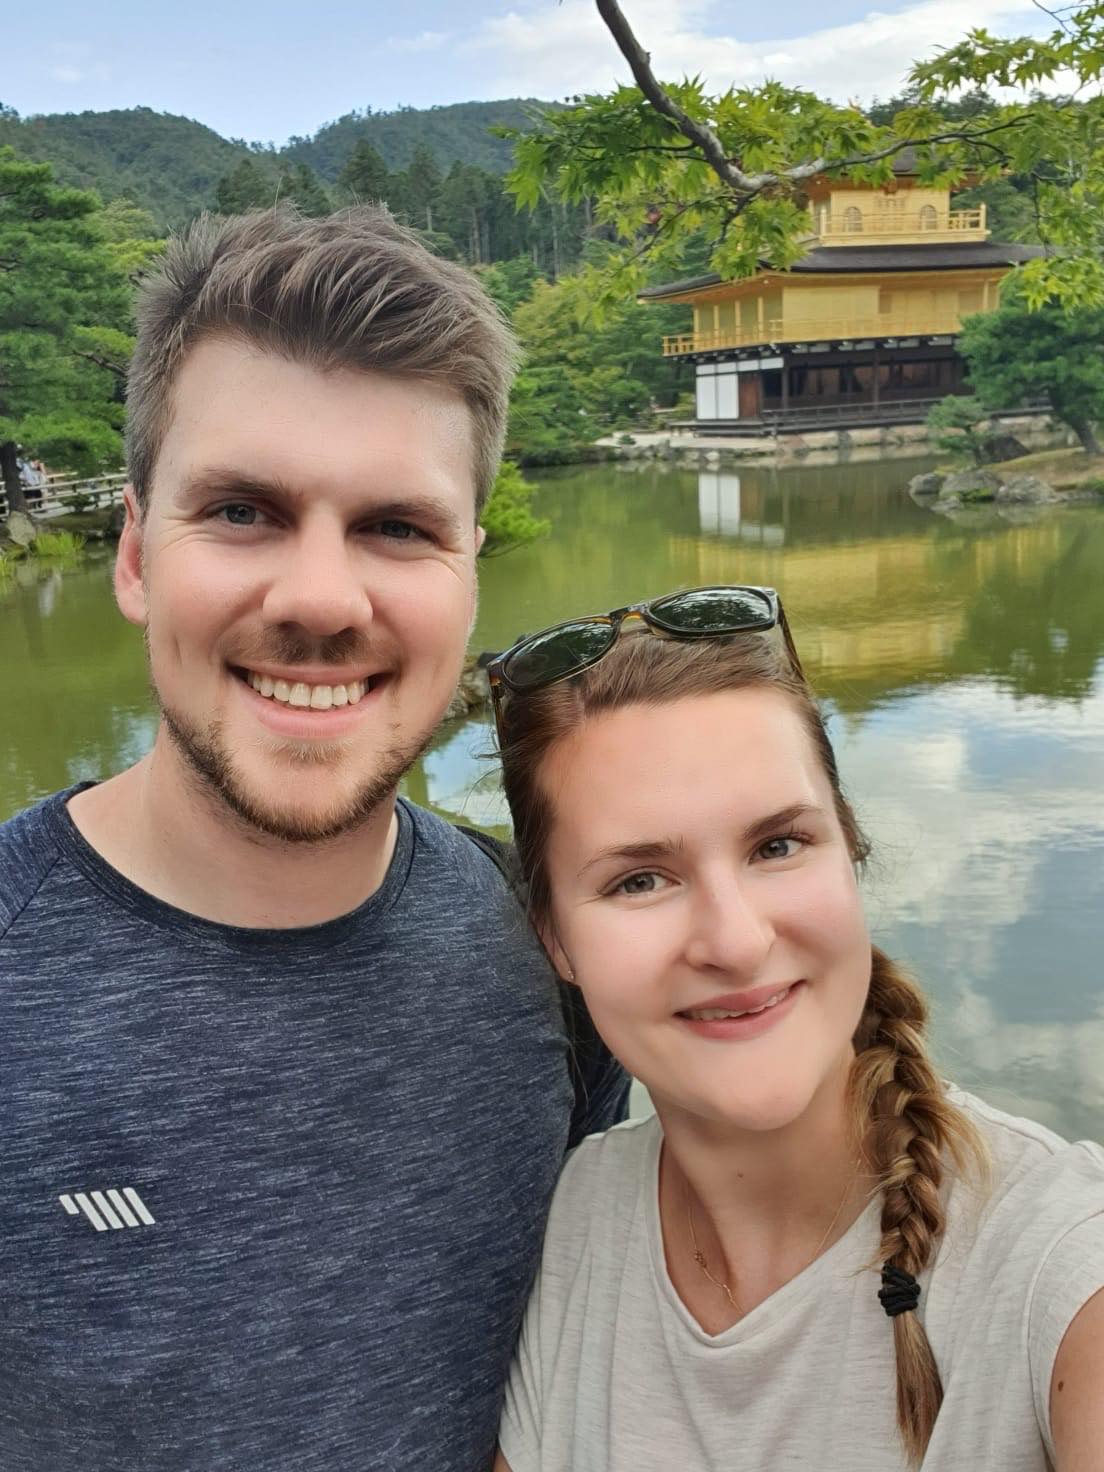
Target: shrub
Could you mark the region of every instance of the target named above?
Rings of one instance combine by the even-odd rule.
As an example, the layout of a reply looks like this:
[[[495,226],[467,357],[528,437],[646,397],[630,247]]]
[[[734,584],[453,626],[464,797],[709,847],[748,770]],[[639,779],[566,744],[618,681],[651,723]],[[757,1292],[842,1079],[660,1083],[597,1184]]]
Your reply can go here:
[[[525,479],[517,465],[504,460],[480,519],[487,536],[480,553],[484,556],[497,555],[534,541],[549,532],[550,522],[532,516],[530,504],[535,488]]]

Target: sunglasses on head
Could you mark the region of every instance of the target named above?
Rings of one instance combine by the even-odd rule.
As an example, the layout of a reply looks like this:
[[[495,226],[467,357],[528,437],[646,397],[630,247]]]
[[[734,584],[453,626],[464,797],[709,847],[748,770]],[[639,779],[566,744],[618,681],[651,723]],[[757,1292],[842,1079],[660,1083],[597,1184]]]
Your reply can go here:
[[[778,595],[772,588],[731,585],[684,590],[596,615],[566,621],[521,639],[487,666],[497,720],[505,692],[521,696],[571,677],[596,664],[614,647],[627,620],[639,619],[648,630],[659,637],[685,640],[778,630],[796,673],[801,674],[801,667]]]

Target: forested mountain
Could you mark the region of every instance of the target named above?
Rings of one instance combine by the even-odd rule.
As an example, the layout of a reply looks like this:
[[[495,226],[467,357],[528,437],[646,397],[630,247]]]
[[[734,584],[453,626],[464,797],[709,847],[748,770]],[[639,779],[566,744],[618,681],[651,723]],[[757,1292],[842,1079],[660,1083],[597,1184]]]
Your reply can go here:
[[[403,108],[393,112],[353,111],[320,128],[311,138],[291,138],[282,151],[294,161],[306,163],[327,182],[335,181],[358,141],[364,139],[371,143],[391,171],[407,168],[419,143],[427,146],[444,173],[455,159],[494,173],[503,173],[512,165],[512,144],[489,133],[490,126],[501,124],[518,128],[528,127],[528,108],[548,105],[514,98],[493,102],[470,102],[423,109]]]
[[[0,145],[10,144],[21,157],[38,162],[51,162],[59,183],[97,191],[105,202],[124,195],[149,211],[160,228],[181,224],[211,202],[218,179],[249,153],[243,144],[228,141],[199,122],[146,108],[137,109],[45,115],[21,119],[11,110],[0,111]]]
[[[287,166],[306,165],[328,183],[336,181],[359,140],[369,141],[392,171],[406,169],[419,145],[427,147],[443,174],[456,161],[499,175],[511,162],[511,144],[488,133],[494,122],[524,127],[526,103],[516,99],[497,102],[475,102],[424,109],[401,109],[395,113],[352,112],[322,127],[312,138],[292,138],[283,149],[226,139],[199,122],[146,108],[22,117],[0,106],[0,145],[10,144],[22,158],[52,162],[58,182],[97,190],[105,202],[124,195],[149,211],[160,228],[174,228],[214,202],[218,182],[245,159],[253,160],[275,181]]]

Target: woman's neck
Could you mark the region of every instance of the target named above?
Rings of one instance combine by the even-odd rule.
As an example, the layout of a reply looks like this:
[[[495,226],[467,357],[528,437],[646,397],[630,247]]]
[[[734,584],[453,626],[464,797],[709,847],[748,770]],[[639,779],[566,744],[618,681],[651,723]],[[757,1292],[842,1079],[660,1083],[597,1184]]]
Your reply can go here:
[[[721,1332],[804,1270],[846,1232],[865,1208],[876,1182],[865,1165],[849,1124],[846,1097],[846,1062],[799,1119],[782,1129],[769,1131],[728,1129],[655,1101],[664,1133],[659,1188],[659,1205],[669,1276],[689,1310],[709,1333]]]

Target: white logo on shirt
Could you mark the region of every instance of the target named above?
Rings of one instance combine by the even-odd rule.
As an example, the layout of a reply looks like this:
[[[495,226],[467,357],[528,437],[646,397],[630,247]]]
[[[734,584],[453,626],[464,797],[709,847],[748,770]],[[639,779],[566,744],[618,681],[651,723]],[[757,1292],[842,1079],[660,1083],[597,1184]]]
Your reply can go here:
[[[126,1186],[121,1193],[115,1189],[70,1195],[64,1194],[59,1197],[60,1204],[69,1215],[74,1216],[83,1212],[96,1232],[155,1224],[155,1220],[134,1188]]]

